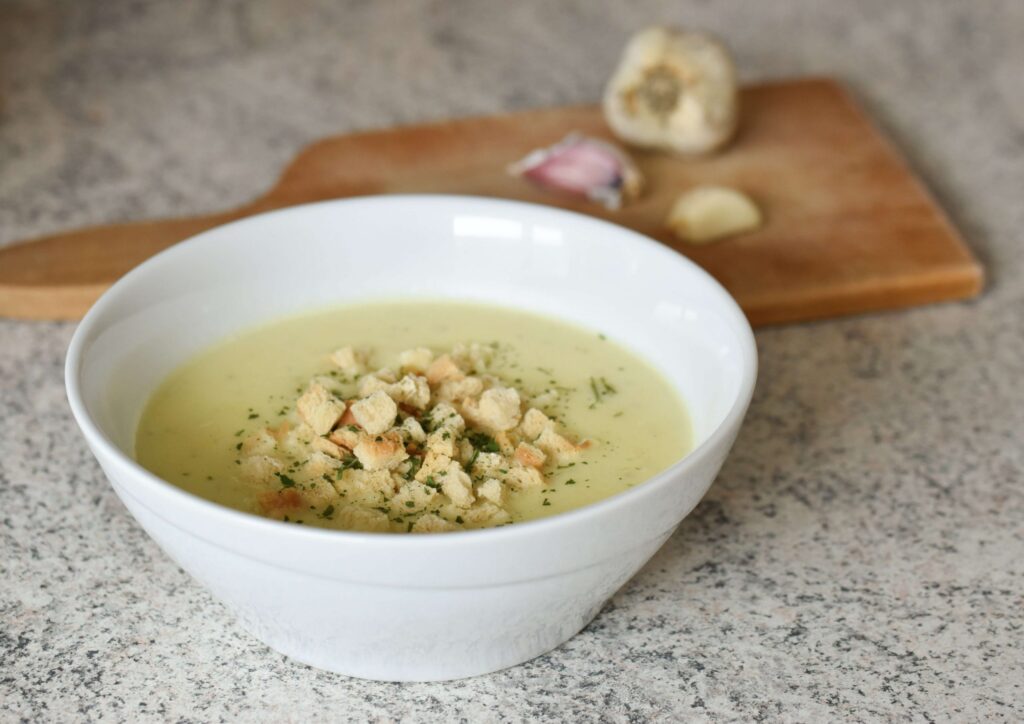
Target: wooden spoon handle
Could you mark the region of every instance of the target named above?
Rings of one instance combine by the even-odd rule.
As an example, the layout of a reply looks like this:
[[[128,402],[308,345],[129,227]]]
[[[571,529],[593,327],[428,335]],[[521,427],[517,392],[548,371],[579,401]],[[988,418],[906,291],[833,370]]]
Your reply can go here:
[[[101,226],[44,237],[0,248],[0,316],[24,319],[79,319],[109,286],[128,271],[155,254],[188,237],[215,226],[270,208],[270,204],[258,202],[227,212],[188,218],[150,221]]]

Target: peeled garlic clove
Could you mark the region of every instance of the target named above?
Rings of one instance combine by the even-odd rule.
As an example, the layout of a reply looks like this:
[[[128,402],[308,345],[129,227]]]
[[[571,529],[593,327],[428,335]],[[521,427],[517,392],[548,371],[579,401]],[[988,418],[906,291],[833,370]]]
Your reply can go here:
[[[576,133],[572,133],[553,146],[534,151],[508,168],[510,174],[522,177],[544,188],[586,198],[601,203],[609,209],[618,209],[622,203],[638,196],[642,188],[643,178],[633,162],[625,153],[611,144]]]
[[[724,145],[734,133],[738,116],[738,92],[735,68],[729,52],[721,43],[704,34],[655,27],[637,33],[626,46],[619,65],[606,87],[603,104],[606,121],[620,139],[633,145],[670,150],[684,154],[697,154],[711,151]]]
[[[665,222],[678,237],[685,241],[700,244],[758,228],[762,222],[761,212],[751,199],[739,191],[726,187],[702,186],[682,194],[675,202]]]

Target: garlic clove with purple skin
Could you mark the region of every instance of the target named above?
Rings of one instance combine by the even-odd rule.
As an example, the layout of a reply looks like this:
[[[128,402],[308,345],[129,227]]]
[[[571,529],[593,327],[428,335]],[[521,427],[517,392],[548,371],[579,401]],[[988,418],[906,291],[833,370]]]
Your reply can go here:
[[[509,173],[523,178],[545,189],[595,201],[612,210],[620,208],[622,204],[638,196],[642,190],[643,178],[633,161],[622,151],[609,143],[574,132],[553,146],[536,150],[507,168]]]

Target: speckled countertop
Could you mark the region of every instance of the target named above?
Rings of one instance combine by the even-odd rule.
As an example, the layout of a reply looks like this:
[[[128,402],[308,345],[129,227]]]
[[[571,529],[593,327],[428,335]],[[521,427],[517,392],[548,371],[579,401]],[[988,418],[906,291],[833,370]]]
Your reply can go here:
[[[114,496],[78,434],[64,399],[61,365],[73,324],[0,322],[0,720],[505,720],[1021,720],[1024,716],[1024,42],[1024,5],[1019,2],[734,2],[548,3],[408,2],[8,2],[0,4],[0,243],[76,225],[219,209],[255,196],[303,143],[346,129],[594,99],[628,32],[655,19],[710,28],[730,39],[748,79],[829,73],[847,80],[922,173],[987,265],[992,285],[979,302],[759,331],[762,367],[758,390],[735,450],[708,496],[661,551],[584,632],[553,653],[512,670],[451,684],[393,685],[350,680],[292,663],[251,639],[144,535]]]

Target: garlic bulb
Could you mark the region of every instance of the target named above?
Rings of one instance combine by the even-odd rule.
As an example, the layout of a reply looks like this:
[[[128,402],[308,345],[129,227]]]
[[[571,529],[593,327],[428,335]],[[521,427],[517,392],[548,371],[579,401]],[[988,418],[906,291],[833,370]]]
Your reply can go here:
[[[734,133],[738,116],[738,94],[736,74],[730,54],[721,43],[704,34],[655,27],[636,33],[626,46],[619,65],[606,87],[603,104],[605,118],[612,130],[622,141],[639,146],[665,149],[684,154],[697,154],[711,151],[724,145]]]
[[[726,187],[700,186],[679,196],[669,213],[666,223],[678,237],[685,241],[698,244],[706,243],[725,237],[752,230],[760,226],[762,222],[761,212],[751,199],[739,191]]]

